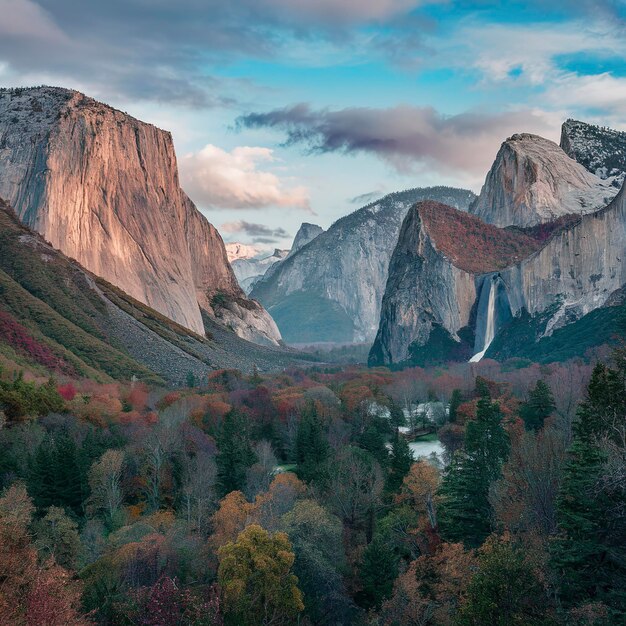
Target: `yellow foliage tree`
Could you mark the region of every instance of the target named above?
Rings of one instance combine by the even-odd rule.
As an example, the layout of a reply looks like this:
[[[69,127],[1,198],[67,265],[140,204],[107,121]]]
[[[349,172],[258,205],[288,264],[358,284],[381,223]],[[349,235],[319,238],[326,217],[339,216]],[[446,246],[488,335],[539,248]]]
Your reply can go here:
[[[251,525],[239,534],[236,541],[223,546],[218,552],[219,563],[218,580],[222,590],[226,625],[241,626],[280,626],[295,623],[298,615],[304,608],[302,594],[298,587],[298,578],[290,572],[295,559],[287,534],[279,532],[271,534],[258,525]]]

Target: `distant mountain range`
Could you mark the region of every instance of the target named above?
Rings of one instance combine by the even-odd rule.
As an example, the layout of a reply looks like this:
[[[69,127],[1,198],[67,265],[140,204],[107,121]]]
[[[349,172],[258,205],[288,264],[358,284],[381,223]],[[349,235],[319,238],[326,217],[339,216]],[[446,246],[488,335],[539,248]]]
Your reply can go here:
[[[254,285],[251,296],[261,302],[272,314],[286,343],[345,342],[370,342],[374,339],[379,321],[381,304],[391,255],[395,246],[402,221],[411,206],[420,200],[429,199],[441,201],[461,209],[467,209],[475,197],[471,191],[444,187],[433,187],[392,193],[338,220],[327,230],[291,254]]]

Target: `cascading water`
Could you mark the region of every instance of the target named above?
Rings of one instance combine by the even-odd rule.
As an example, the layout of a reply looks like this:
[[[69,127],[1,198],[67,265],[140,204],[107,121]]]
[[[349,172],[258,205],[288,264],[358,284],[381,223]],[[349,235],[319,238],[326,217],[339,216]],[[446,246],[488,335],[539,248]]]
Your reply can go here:
[[[483,343],[482,350],[471,357],[470,362],[479,362],[484,356],[495,336],[496,312],[496,307],[497,285],[495,281],[491,281],[487,310],[487,319]]]

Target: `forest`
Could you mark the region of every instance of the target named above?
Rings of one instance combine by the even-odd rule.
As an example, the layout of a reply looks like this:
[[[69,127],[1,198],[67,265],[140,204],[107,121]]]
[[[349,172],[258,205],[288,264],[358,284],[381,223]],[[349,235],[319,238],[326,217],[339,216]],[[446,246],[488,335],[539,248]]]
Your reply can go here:
[[[270,375],[218,369],[202,381],[189,374],[186,387],[174,390],[139,383],[105,383],[60,376],[56,380],[5,367],[0,372],[0,624],[37,626],[120,625],[136,626],[429,625],[610,625],[626,623],[626,349],[619,349],[592,365],[580,360],[543,366],[525,361],[465,363],[436,368],[385,369],[344,366],[316,366]],[[411,442],[419,437],[440,442],[441,453],[415,459]]]

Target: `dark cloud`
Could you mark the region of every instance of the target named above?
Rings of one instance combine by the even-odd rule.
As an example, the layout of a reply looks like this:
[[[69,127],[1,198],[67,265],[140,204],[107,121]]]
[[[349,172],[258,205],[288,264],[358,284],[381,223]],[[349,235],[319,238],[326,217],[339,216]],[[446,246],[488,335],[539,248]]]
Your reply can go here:
[[[448,172],[451,168],[476,175],[486,171],[503,139],[516,132],[535,132],[540,134],[553,130],[544,118],[531,110],[500,113],[468,112],[452,116],[445,116],[430,107],[418,107],[403,105],[385,109],[361,108],[349,108],[333,111],[327,109],[314,110],[307,104],[301,104],[264,113],[252,113],[238,118],[237,127],[254,128],[272,128],[286,133],[285,145],[302,144],[311,153],[370,153],[384,159],[400,171],[409,172],[419,166]]]
[[[291,238],[290,234],[282,227],[274,228],[261,224],[247,222],[239,219],[238,221],[222,224],[221,230],[227,233],[234,233],[247,235],[252,238],[254,243],[272,244],[277,242],[281,239]]]
[[[271,58],[292,40],[312,41],[320,38],[346,42],[351,39],[351,29],[363,24],[395,19],[420,4],[419,0],[239,0],[232,2],[216,0],[0,0],[0,65],[7,62],[13,76],[87,89],[95,96],[105,93],[114,96],[175,102],[197,107],[228,104],[238,91],[234,88],[223,97],[214,97],[218,86],[220,93],[228,92],[227,85],[207,75],[204,69],[212,63],[229,63],[243,57]]]

